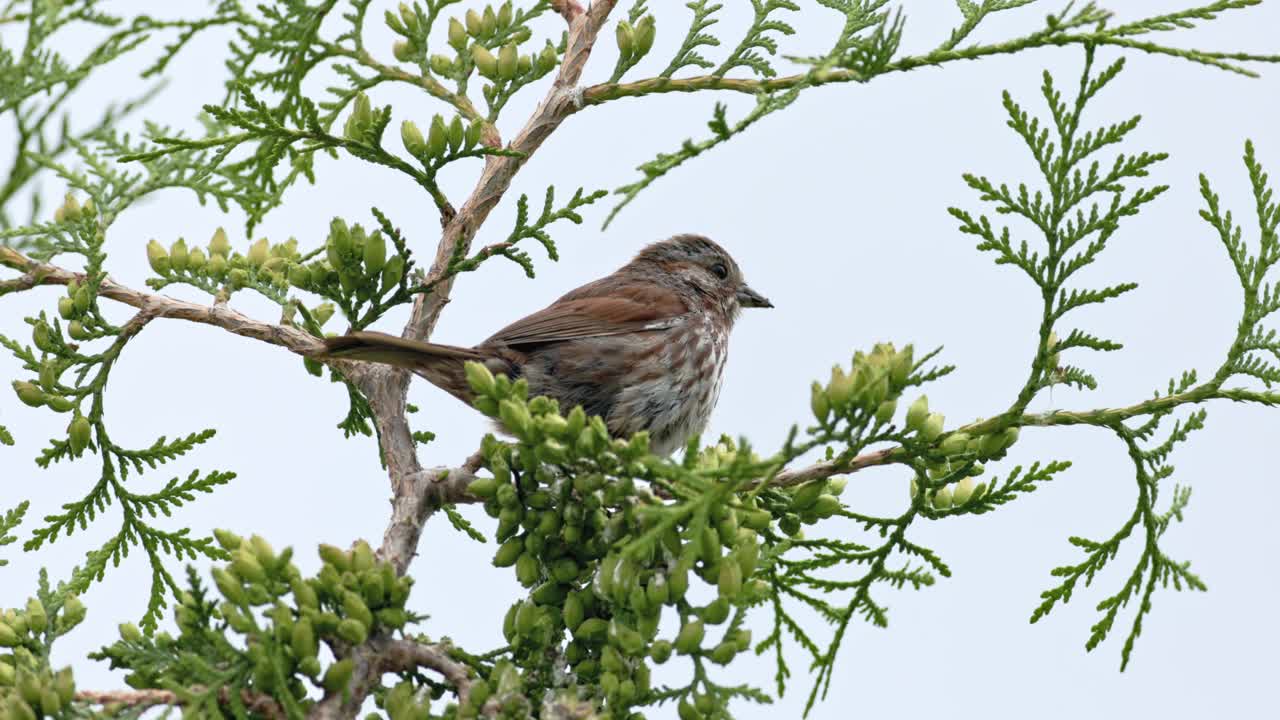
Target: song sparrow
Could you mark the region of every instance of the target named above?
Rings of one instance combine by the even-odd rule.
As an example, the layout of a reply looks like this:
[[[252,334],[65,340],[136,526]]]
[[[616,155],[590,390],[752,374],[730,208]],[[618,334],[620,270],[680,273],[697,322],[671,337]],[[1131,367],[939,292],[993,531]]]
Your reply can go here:
[[[420,342],[374,332],[358,332],[327,340],[327,357],[374,361],[407,368],[469,404],[473,396],[464,374],[465,361],[480,361],[493,372],[528,380],[530,396],[545,395],[557,400],[564,412],[580,404],[589,415],[601,415],[613,435],[623,437],[647,429],[653,451],[665,455],[683,446],[691,435],[702,431],[718,399],[727,353],[728,335],[742,307],[773,307],[770,301],[747,286],[735,261],[718,244],[698,235],[681,235],[647,246],[632,261],[610,275],[573,290],[548,307],[511,324],[472,349]]]

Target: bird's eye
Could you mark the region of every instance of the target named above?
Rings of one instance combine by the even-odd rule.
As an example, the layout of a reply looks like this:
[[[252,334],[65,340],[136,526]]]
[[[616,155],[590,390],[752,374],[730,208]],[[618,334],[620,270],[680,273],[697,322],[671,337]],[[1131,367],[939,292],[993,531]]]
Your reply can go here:
[[[711,268],[712,273],[720,279],[725,279],[728,275],[728,271],[726,267],[723,263],[715,263]]]

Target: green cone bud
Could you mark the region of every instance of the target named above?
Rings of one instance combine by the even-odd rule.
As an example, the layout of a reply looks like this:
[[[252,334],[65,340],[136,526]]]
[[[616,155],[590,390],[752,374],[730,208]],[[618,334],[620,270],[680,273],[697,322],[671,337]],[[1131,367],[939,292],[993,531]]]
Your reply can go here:
[[[811,409],[816,419],[820,422],[825,422],[830,412],[830,403],[825,390],[819,382],[813,381],[811,389]]]
[[[451,47],[460,52],[466,47],[468,41],[467,32],[462,23],[455,18],[451,18],[449,22],[448,31],[448,42]]]
[[[935,509],[943,510],[951,507],[953,503],[953,496],[950,487],[943,487],[937,491],[934,495],[932,502]]]
[[[489,50],[480,45],[473,45],[471,48],[472,59],[479,73],[484,77],[493,80],[498,78],[498,61]]]
[[[412,44],[405,40],[398,40],[393,43],[392,52],[393,56],[398,60],[402,62],[411,62],[413,58],[414,48]]]
[[[323,687],[330,692],[337,692],[346,687],[350,680],[354,669],[354,663],[349,657],[331,665],[325,674],[322,683]]]
[[[64,633],[79,625],[85,618],[87,611],[82,601],[76,595],[70,595],[65,600],[60,614],[58,620],[58,628],[60,633]]]
[[[639,21],[635,27],[634,38],[635,42],[633,54],[636,58],[642,57],[648,53],[652,47],[656,34],[656,21],[652,15],[646,15]]]
[[[312,316],[319,325],[323,326],[333,315],[335,311],[335,306],[331,303],[324,303],[311,310]]]
[[[437,158],[442,156],[447,146],[448,138],[448,131],[441,116],[435,115],[432,120],[429,130],[426,148],[426,154],[432,158]]]
[[[367,238],[364,248],[364,261],[366,270],[370,276],[379,276],[385,264],[387,251],[385,239],[381,232],[375,232]]]
[[[497,22],[496,15],[492,6],[487,6],[482,15],[481,28],[481,32],[486,35],[491,35],[497,30]]]
[[[167,274],[170,266],[170,262],[167,250],[157,241],[153,239],[147,244],[147,255],[151,268],[158,274],[162,275]]]
[[[75,303],[73,299],[69,297],[63,297],[59,299],[58,306],[59,315],[64,319],[69,320],[75,316],[76,312]]]
[[[882,424],[887,424],[891,422],[897,410],[897,402],[893,399],[881,402],[877,409],[875,416],[877,423]]]
[[[429,59],[429,66],[434,73],[443,77],[448,77],[452,75],[454,71],[453,61],[448,56],[440,54],[432,54]]]
[[[407,151],[416,156],[423,155],[426,151],[426,142],[422,133],[413,121],[409,120],[404,120],[401,125],[401,137],[403,145]]]
[[[705,633],[705,627],[702,621],[698,620],[691,620],[683,625],[677,636],[674,645],[676,650],[681,654],[690,654],[696,651],[700,646]]]
[[[618,23],[616,30],[616,38],[621,60],[624,64],[632,57],[635,43],[634,31],[629,22],[623,20]]]
[[[943,455],[952,456],[966,451],[970,438],[967,433],[957,432],[948,436],[939,444],[938,449]]]
[[[230,255],[231,247],[226,232],[222,227],[218,227],[213,234],[208,247],[211,255],[214,254],[221,255],[225,258]]]
[[[518,52],[514,44],[508,43],[502,47],[499,51],[497,62],[497,73],[500,79],[510,81],[515,77],[518,66]]]
[[[89,444],[91,432],[91,426],[89,420],[82,415],[77,414],[73,419],[68,427],[68,441],[73,455],[79,456]]]
[[[721,665],[726,665],[733,660],[738,651],[735,643],[729,642],[722,642],[714,648],[710,654],[711,662]]]
[[[225,273],[228,267],[227,259],[222,254],[211,254],[207,267],[209,275],[216,278],[222,277]]]
[[[25,609],[28,627],[33,634],[42,634],[48,628],[48,616],[44,607],[40,600],[36,598],[29,598]]]
[[[291,644],[295,657],[299,659],[316,656],[319,648],[312,624],[309,618],[304,617],[294,624],[291,635]]]
[[[930,413],[923,424],[920,430],[920,436],[927,442],[932,442],[938,438],[942,433],[944,429],[944,416],[939,413]]]
[[[734,597],[740,592],[742,585],[742,571],[739,565],[735,562],[723,562],[720,567],[718,582],[718,587],[721,597],[728,598]]]
[[[467,33],[474,37],[481,35],[483,31],[482,24],[482,20],[480,15],[475,9],[469,9],[465,15],[466,27]]]
[[[194,273],[200,273],[206,264],[207,258],[203,250],[197,247],[189,250],[188,255],[187,268]]]
[[[24,381],[14,381],[12,385],[20,401],[31,407],[39,407],[45,404],[46,400],[46,395],[38,386],[33,383]]]
[[[364,643],[368,635],[368,626],[352,618],[340,620],[336,632],[339,638],[352,645],[359,645]]]
[[[964,505],[971,499],[974,494],[975,482],[972,477],[966,477],[956,484],[952,493],[952,503],[956,508]]]
[[[466,129],[460,117],[455,115],[451,121],[448,128],[448,136],[449,148],[452,153],[456,153],[461,150],[465,139]]]
[[[172,244],[169,250],[170,266],[175,271],[183,271],[187,269],[189,257],[188,249],[184,240],[180,238]]]
[[[19,645],[21,641],[19,636],[13,627],[1,620],[0,621],[0,647],[15,647]],[[5,663],[0,663],[0,667],[5,667]]]
[[[907,412],[906,419],[906,426],[908,430],[919,431],[922,429],[929,415],[929,408],[927,396],[922,395],[911,404]]]
[[[143,636],[138,627],[132,623],[123,623],[118,626],[119,633],[122,639],[127,642],[133,643],[142,642]]]
[[[262,238],[252,244],[247,255],[247,259],[250,264],[256,267],[260,267],[266,262],[269,255],[269,244],[267,238]]]

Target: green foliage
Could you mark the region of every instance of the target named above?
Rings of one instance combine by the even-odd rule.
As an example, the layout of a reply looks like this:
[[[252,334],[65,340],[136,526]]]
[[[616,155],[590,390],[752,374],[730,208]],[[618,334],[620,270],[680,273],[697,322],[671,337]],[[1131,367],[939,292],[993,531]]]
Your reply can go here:
[[[174,615],[179,636],[161,633],[146,637],[131,625],[120,626],[121,639],[92,656],[128,671],[125,682],[135,689],[182,687],[183,704],[192,711],[217,717],[227,705],[240,717],[257,698],[271,698],[286,717],[302,718],[314,703],[308,688],[335,690],[343,688],[353,663],[351,652],[373,634],[397,631],[420,619],[404,609],[413,581],[397,575],[391,565],[377,561],[367,543],[359,543],[349,552],[330,546],[320,547],[321,569],[316,577],[304,578],[292,561],[291,547],[278,553],[259,535],[246,539],[218,530],[218,542],[232,560],[212,573],[221,601],[211,595],[191,568]],[[320,649],[327,646],[333,651],[332,660],[321,660]],[[260,706],[251,710],[265,715]]]
[[[7,511],[0,519],[0,547],[16,542],[16,538],[11,534],[16,527],[20,525],[30,504],[29,501],[22,501],[15,507]],[[6,559],[0,558],[0,566],[4,566],[10,562]]]
[[[1014,53],[1037,47],[1079,45],[1089,48],[1111,46],[1153,54],[1163,54],[1241,74],[1252,75],[1248,63],[1280,61],[1280,56],[1177,48],[1140,38],[1147,35],[1195,27],[1197,21],[1210,21],[1225,12],[1257,5],[1261,0],[1225,0],[1170,14],[1154,16],[1117,26],[1105,25],[1112,13],[1091,2],[1077,7],[1072,3],[1058,13],[1047,15],[1045,28],[1019,38],[997,43],[958,46],[991,14],[1029,5],[1035,0],[983,0],[981,4],[965,0],[957,1],[963,20],[940,46],[920,56],[898,54],[905,22],[902,13],[889,13],[887,0],[820,0],[820,4],[842,15],[843,27],[833,48],[823,56],[790,58],[811,68],[806,72],[749,86],[757,105],[735,124],[726,123],[724,107],[717,103],[711,126],[713,137],[700,141],[686,139],[675,153],[663,153],[638,168],[644,177],[613,191],[622,198],[605,220],[605,226],[644,189],[670,171],[746,130],[761,118],[786,107],[806,88],[838,81],[868,82],[881,75],[992,55]],[[756,51],[775,54],[776,42],[761,33],[769,30],[789,34],[790,27],[765,17],[776,9],[795,9],[790,3],[752,1],[757,14],[746,38],[706,83],[699,80],[698,87],[744,90],[741,86],[719,81],[734,65],[746,65],[759,75],[774,79],[774,71]],[[685,65],[714,66],[691,49],[701,45],[719,45],[717,40],[701,32],[716,20],[709,18],[720,6],[694,2],[695,23],[675,59],[662,76],[666,78]],[[687,89],[668,83],[655,86],[658,91]]]

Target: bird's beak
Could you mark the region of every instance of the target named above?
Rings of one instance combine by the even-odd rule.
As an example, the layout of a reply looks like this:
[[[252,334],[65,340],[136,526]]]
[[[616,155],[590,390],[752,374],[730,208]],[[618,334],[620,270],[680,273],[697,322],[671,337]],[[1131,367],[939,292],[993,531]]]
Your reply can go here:
[[[769,300],[745,284],[739,287],[737,294],[737,299],[741,307],[746,308],[773,308],[774,306]]]

